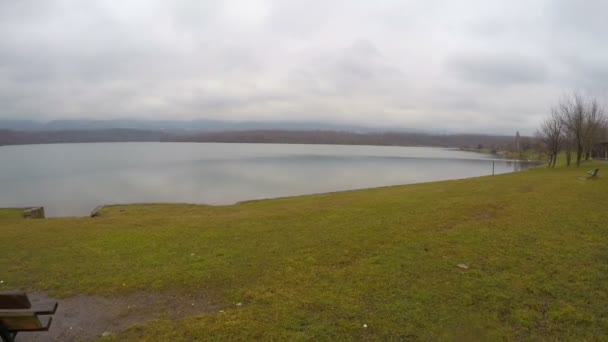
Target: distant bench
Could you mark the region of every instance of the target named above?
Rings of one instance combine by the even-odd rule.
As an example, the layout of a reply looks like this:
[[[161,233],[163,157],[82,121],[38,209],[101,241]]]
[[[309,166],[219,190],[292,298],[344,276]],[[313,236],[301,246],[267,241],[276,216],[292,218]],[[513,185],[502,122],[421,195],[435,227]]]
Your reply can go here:
[[[39,302],[32,304],[26,294],[22,292],[0,292],[0,336],[4,342],[13,342],[18,332],[47,331],[50,327],[52,319],[51,315],[55,314],[58,304],[56,301],[49,301]]]
[[[591,170],[587,173],[591,176],[587,178],[592,178],[596,177],[599,171],[599,168],[595,168],[597,169]]]

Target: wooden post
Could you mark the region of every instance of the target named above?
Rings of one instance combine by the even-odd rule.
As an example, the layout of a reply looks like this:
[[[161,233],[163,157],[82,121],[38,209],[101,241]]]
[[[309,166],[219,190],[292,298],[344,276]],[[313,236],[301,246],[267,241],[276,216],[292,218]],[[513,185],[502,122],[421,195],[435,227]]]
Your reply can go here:
[[[495,172],[495,161],[493,161],[492,175],[494,176]]]

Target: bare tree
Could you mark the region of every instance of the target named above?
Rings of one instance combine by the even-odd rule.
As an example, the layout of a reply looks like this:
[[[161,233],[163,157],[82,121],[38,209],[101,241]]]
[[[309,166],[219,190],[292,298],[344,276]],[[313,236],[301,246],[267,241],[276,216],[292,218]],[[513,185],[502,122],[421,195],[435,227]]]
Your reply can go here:
[[[608,120],[604,120],[604,123],[601,128],[600,131],[598,142],[602,142],[604,144],[599,145],[595,145],[592,149],[592,153],[595,152],[595,154],[594,158],[597,157],[605,160],[608,159],[608,143],[608,129]]]
[[[574,148],[575,142],[574,144],[574,139],[572,136],[571,132],[564,127],[564,132],[563,141],[562,145],[566,155],[566,165],[569,166],[571,165],[572,156],[572,152]]]
[[[518,152],[520,158],[521,158],[520,141],[520,135],[518,130],[516,133],[515,142],[515,146],[516,152]]]
[[[566,130],[568,141],[572,146],[576,153],[576,166],[579,167],[584,153],[587,160],[593,147],[597,141],[601,132],[601,127],[605,121],[603,109],[600,106],[595,98],[586,98],[576,92],[570,96],[563,99],[558,106],[558,114],[561,119]],[[567,153],[571,150],[567,146]]]
[[[548,167],[555,167],[557,156],[561,148],[564,137],[564,120],[562,120],[559,109],[551,109],[551,116],[542,123],[538,135],[546,148],[549,159]]]
[[[588,104],[588,107],[586,111],[585,124],[584,130],[585,130],[583,145],[584,150],[585,154],[585,160],[589,160],[592,150],[595,144],[601,139],[602,135],[602,129],[604,125],[605,119],[603,108],[601,108],[596,99],[591,99]]]
[[[576,153],[576,162],[577,168],[580,164],[583,148],[585,116],[585,105],[584,100],[580,94],[574,93],[571,97],[567,97],[559,103],[559,114],[565,127],[567,128],[568,134],[572,140],[573,147]]]

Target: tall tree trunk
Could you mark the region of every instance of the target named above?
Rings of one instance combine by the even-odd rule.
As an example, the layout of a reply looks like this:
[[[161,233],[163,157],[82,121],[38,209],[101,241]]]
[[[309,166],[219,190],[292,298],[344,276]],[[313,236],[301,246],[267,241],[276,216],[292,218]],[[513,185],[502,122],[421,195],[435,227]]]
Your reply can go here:
[[[565,165],[570,166],[571,164],[571,153],[572,152],[568,151],[566,153],[566,160],[567,164]]]
[[[554,150],[553,157],[553,163],[552,167],[554,168],[555,167],[558,153],[557,149],[555,152]]]

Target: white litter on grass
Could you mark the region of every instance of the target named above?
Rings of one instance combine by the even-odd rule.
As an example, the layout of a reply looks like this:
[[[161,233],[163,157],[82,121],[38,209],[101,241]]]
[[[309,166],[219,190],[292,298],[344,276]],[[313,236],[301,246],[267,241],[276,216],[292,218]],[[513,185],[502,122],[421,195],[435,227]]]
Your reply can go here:
[[[2,280],[0,280],[0,284],[3,284],[5,282]]]
[[[368,327],[367,324],[363,324],[363,328],[367,328]]]
[[[236,306],[240,307],[241,305],[242,307],[242,303],[240,302],[235,304],[237,305]]]
[[[469,267],[467,265],[463,264],[459,264],[455,266],[462,269],[468,269]]]

